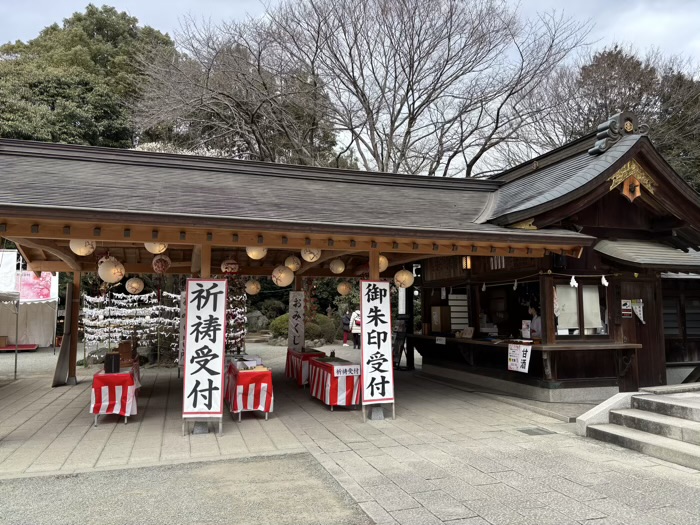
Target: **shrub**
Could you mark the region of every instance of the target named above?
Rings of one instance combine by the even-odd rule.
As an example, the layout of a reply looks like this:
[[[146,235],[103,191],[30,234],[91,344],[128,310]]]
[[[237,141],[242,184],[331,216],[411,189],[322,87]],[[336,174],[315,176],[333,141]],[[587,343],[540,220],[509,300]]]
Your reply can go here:
[[[256,305],[257,309],[264,315],[269,319],[273,319],[278,317],[286,311],[286,305],[281,301],[274,299],[266,299]]]
[[[283,314],[272,321],[269,326],[270,331],[274,337],[288,337],[288,332],[289,314]]]
[[[305,322],[305,340],[319,339],[323,339],[328,342],[332,343],[336,338],[338,328],[335,322],[326,316],[318,313],[315,317],[315,322]],[[289,314],[285,314],[271,321],[269,328],[270,331],[274,337],[288,337],[288,332]]]

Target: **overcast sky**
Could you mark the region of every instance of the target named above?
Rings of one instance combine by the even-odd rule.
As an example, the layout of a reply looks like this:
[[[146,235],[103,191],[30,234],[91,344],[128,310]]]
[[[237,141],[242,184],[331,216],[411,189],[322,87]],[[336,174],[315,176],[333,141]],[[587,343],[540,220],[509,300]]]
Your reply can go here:
[[[543,10],[562,9],[570,16],[582,20],[591,20],[595,26],[590,38],[600,46],[614,42],[623,42],[631,44],[641,50],[657,46],[664,54],[682,54],[700,63],[700,0],[568,0],[520,0],[521,11],[528,16]],[[141,23],[171,34],[178,26],[178,18],[188,13],[200,17],[211,18],[213,21],[259,15],[263,10],[260,0],[113,0],[107,3],[138,18]],[[42,28],[69,16],[76,11],[82,11],[89,2],[76,0],[0,0],[0,43],[19,39],[26,40],[35,37]],[[102,2],[98,1],[93,2],[99,6]]]

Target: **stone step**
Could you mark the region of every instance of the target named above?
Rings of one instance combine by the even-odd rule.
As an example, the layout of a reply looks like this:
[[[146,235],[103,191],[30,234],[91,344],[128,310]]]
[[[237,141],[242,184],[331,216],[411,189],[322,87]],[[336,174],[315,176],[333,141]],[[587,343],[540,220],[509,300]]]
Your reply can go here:
[[[609,415],[610,423],[621,425],[626,427],[696,445],[700,445],[700,422],[692,421],[662,414],[635,409],[622,409],[618,410],[612,410]]]
[[[674,394],[672,395],[644,395],[632,397],[632,408],[661,414],[684,419],[700,422],[700,397],[696,394]]]
[[[699,446],[668,438],[651,434],[638,430],[614,424],[604,424],[602,425],[592,425],[587,428],[587,436],[602,441],[618,445],[660,459],[694,469],[700,470],[700,450]]]

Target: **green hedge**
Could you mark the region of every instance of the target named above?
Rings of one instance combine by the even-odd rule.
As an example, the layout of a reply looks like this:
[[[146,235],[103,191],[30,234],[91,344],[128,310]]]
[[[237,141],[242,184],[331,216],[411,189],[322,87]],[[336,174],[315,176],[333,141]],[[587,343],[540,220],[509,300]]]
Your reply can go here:
[[[335,322],[327,316],[321,314],[317,314],[313,323],[305,322],[305,338],[309,340],[314,339],[323,339],[327,342],[332,343],[336,338],[338,328]],[[269,328],[273,336],[286,338],[288,335],[289,314],[285,314],[271,321]]]

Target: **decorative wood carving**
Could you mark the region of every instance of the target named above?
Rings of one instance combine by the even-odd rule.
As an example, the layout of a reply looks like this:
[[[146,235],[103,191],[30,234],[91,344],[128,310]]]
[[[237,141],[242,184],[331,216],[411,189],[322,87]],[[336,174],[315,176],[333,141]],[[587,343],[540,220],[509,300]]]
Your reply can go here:
[[[641,195],[642,186],[654,195],[656,183],[641,165],[636,160],[632,159],[607,180],[611,181],[610,191],[622,184],[621,190],[622,194],[631,202]]]

